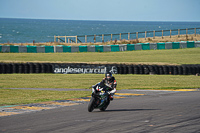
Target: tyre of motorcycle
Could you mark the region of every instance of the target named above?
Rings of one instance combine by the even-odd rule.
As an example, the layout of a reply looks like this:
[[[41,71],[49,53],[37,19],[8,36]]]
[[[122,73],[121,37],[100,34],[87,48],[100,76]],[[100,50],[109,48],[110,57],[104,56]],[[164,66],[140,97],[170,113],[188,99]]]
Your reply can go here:
[[[88,111],[91,112],[94,110],[94,104],[93,106],[95,99],[94,97],[91,97],[90,101],[88,105]]]
[[[106,106],[104,106],[101,108],[100,109],[101,111],[105,111],[109,104],[110,104],[110,100],[108,100],[105,105]]]

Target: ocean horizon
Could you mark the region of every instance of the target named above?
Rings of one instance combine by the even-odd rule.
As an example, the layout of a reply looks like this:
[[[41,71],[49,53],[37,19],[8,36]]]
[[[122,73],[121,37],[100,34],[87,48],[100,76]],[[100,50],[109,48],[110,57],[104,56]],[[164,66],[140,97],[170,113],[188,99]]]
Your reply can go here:
[[[0,18],[0,43],[32,43],[33,41],[38,42],[54,42],[54,36],[74,36],[78,35],[79,36],[90,35],[111,34],[128,33],[141,32],[150,31],[182,29],[191,28],[200,28],[200,22],[192,22],[186,21],[188,22],[178,21],[115,21],[103,20],[105,21],[99,20],[77,20],[43,19],[35,19],[13,18]],[[96,39],[97,42],[101,42],[102,39],[100,35]],[[87,42],[93,42],[93,37],[89,37]],[[194,34],[194,30],[188,30],[188,34]],[[104,37],[104,41],[109,41],[110,37]],[[152,37],[154,33],[148,33],[147,36]],[[123,35],[121,39],[127,39],[127,35]],[[131,35],[130,39],[136,39],[135,35]],[[84,43],[84,37],[78,38]],[[118,36],[113,36],[113,40],[115,39],[119,39]],[[199,29],[195,32],[200,35],[200,30]],[[168,33],[164,33],[164,37],[170,34]],[[185,34],[185,31],[181,31],[181,34]],[[144,35],[139,35],[140,38],[144,37]],[[173,35],[177,34],[176,32],[171,34]],[[160,34],[157,35],[160,36]]]

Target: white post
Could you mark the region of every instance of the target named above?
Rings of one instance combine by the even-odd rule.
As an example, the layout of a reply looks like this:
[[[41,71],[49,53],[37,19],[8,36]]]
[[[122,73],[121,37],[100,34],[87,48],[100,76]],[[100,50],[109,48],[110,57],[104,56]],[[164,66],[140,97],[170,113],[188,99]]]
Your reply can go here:
[[[188,29],[186,29],[186,40],[188,36],[187,37],[188,31]]]
[[[128,33],[128,40],[130,40],[130,33]]]
[[[102,34],[102,41],[104,44],[104,34]]]
[[[188,29],[186,29],[186,36],[188,33]]]
[[[56,42],[56,36],[54,34],[54,42]]]
[[[178,29],[178,37],[180,37],[180,29]]]
[[[60,42],[60,37],[58,35],[58,42]]]
[[[146,34],[147,32],[145,30],[145,41],[146,39]]]
[[[87,43],[87,35],[85,35],[85,43]]]
[[[65,43],[67,43],[67,36],[65,36]]]
[[[136,32],[136,39],[138,39],[138,32]]]
[[[94,43],[96,43],[96,33],[94,36]]]
[[[171,37],[171,28],[170,30],[170,39]]]

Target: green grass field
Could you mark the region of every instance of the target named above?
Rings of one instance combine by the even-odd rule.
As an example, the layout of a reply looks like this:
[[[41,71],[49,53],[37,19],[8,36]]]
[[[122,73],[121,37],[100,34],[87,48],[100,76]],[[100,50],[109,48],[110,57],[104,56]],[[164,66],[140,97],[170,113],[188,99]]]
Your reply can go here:
[[[102,74],[1,74],[0,77],[0,88],[67,88],[78,88],[87,89],[96,83],[101,81],[104,77],[104,75]],[[133,74],[123,75],[117,74],[115,75],[114,75],[116,79],[118,84],[117,89],[121,90],[122,89],[170,89],[191,88],[200,88],[199,76],[190,75],[184,76],[186,75],[131,75]]]
[[[64,62],[72,62],[76,63],[77,62],[98,63],[123,63],[144,64],[200,64],[200,48],[190,48],[186,49],[182,49],[162,50],[153,50],[135,51],[115,52],[95,53],[97,52],[79,53],[0,53],[0,62]]]
[[[4,105],[23,104],[39,102],[56,100],[72,98],[76,97],[80,97],[89,96],[91,92],[86,91],[72,91],[66,92],[61,91],[27,90],[20,90],[4,89],[7,88],[67,88],[78,88],[89,89],[90,86],[102,80],[104,76],[103,74],[1,74],[0,77],[0,106]],[[117,86],[117,90],[126,89],[168,89],[172,90],[177,89],[196,88],[200,88],[199,77],[191,75],[186,76],[182,75],[183,76],[177,75],[114,75],[116,79],[118,84]]]
[[[5,88],[80,88],[87,89],[91,86],[103,79],[104,75],[100,74],[34,74],[0,74],[0,106],[3,105],[22,104],[53,100],[64,99],[75,97],[81,97],[85,96],[90,95],[90,92],[86,92],[82,91],[81,92],[73,91],[68,92],[52,91],[24,90],[11,90]],[[200,64],[200,48],[192,48],[188,49],[164,50],[131,51],[121,52],[92,53],[0,53],[0,62],[56,62],[68,62],[105,63],[120,63],[143,64]],[[199,77],[192,75],[136,75],[119,75],[115,75],[118,84],[117,88],[118,90],[123,89],[173,89],[196,88],[200,88]]]
[[[0,106],[9,105],[24,104],[35,103],[47,101],[58,100],[62,100],[66,99],[82,97],[90,95],[90,92],[86,91],[59,91],[35,90],[18,90],[4,89],[0,89],[0,96],[1,94],[0,101]]]

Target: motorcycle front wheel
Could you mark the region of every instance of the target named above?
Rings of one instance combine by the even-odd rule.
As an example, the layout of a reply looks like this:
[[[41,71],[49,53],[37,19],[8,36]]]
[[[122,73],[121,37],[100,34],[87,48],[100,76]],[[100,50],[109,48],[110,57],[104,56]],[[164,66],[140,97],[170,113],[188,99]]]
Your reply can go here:
[[[91,97],[90,101],[88,105],[88,111],[91,112],[94,110],[94,104],[93,106],[95,99],[94,97]]]

